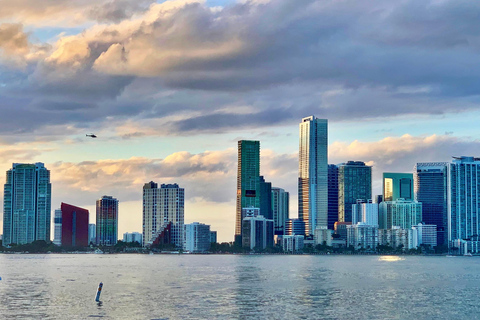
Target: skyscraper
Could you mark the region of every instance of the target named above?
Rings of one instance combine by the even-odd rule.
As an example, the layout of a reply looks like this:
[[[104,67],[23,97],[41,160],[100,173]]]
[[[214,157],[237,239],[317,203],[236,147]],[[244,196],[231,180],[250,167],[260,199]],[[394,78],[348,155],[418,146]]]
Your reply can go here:
[[[453,241],[462,240],[478,244],[480,233],[480,203],[479,199],[480,187],[480,158],[462,156],[453,160],[448,166],[448,180],[449,188],[447,209],[448,221],[448,237],[449,243],[451,246]],[[475,245],[475,253],[479,246]]]
[[[338,181],[339,189],[338,202],[339,222],[352,222],[352,205],[356,204],[357,200],[368,200],[372,199],[372,170],[371,166],[367,166],[364,162],[358,161],[347,161],[349,162],[338,165],[339,170]]]
[[[260,206],[260,141],[240,140],[242,141],[238,141],[238,159],[237,182],[236,214],[235,237],[235,242],[241,243],[242,227],[243,218],[242,209],[250,207],[259,208]]]
[[[13,243],[20,244],[30,243],[36,240],[41,240],[50,241],[51,213],[51,194],[50,171],[46,169],[43,163],[28,164],[14,163],[12,169],[8,170],[6,174],[6,182],[4,186],[4,209],[3,232],[3,245],[6,246]]]
[[[313,116],[303,118],[299,126],[299,168],[298,191],[298,212],[299,218],[305,222],[305,235],[309,236],[313,234],[316,227],[328,227],[328,123],[326,119],[318,119]]]
[[[184,243],[183,249],[188,252],[204,252],[209,250],[211,245],[210,232],[210,225],[206,225],[198,222],[193,223],[184,225],[185,234]]]
[[[436,225],[437,229],[437,239],[438,245],[446,245],[448,237],[447,236],[448,225],[447,210],[447,171],[448,163],[444,162],[433,162],[431,163],[417,163],[414,169],[415,200],[422,203],[422,221],[428,225]]]
[[[379,204],[379,217],[378,221],[379,223],[380,229],[391,229],[392,227],[397,226],[403,229],[410,229],[414,225],[418,225],[422,220],[422,203],[415,201],[407,201],[400,198],[395,201],[384,201]]]
[[[171,223],[170,231],[171,241],[179,248],[183,247],[184,243],[184,189],[180,188],[178,184],[162,184],[159,189],[157,184],[153,182],[149,182],[144,185],[143,190],[143,245],[151,244],[155,237],[160,232],[166,228],[169,223]]]
[[[260,198],[260,214],[266,218],[267,219],[273,219],[272,202],[272,186],[271,182],[266,182],[263,176],[259,176],[260,182],[259,186]]]
[[[338,167],[333,164],[329,164],[328,167],[328,229],[332,230],[334,229],[334,225],[338,220]]]
[[[400,198],[404,199],[409,201],[414,200],[414,191],[413,174],[409,173],[383,173],[383,201],[395,201]]]
[[[112,246],[116,244],[118,239],[118,200],[110,196],[104,196],[96,201],[96,237],[98,245]]]
[[[273,187],[272,190],[272,206],[274,225],[275,235],[285,235],[286,222],[289,218],[289,193],[285,191],[285,190],[281,188],[277,188]]]

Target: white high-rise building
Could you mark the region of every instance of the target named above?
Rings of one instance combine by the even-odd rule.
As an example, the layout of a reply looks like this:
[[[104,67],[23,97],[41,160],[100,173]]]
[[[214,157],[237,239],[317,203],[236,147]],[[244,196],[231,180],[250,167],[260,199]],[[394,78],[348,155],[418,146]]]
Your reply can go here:
[[[62,213],[61,209],[56,209],[54,213],[54,238],[53,243],[56,245],[61,246],[61,242],[62,224]]]
[[[303,118],[299,126],[300,135],[299,152],[299,169],[298,192],[298,212],[299,218],[305,222],[305,232],[306,236],[312,235],[317,226],[322,227],[324,226],[328,228],[328,121],[325,119],[318,119],[313,116]]]
[[[361,222],[354,225],[347,225],[347,246],[353,246],[356,250],[361,249],[371,250],[375,251],[377,247],[378,243],[378,226],[374,225],[368,225]]]
[[[356,204],[352,205],[352,224],[355,224],[359,222],[362,222],[368,225],[378,225],[378,214],[379,216],[378,208],[379,208],[377,203],[372,203],[372,199],[367,202],[358,199]]]
[[[267,247],[273,247],[274,243],[274,221],[270,219],[266,219],[261,215],[253,216],[255,215],[248,215],[243,219],[242,228],[242,246],[252,249],[256,248],[259,249],[264,249]]]
[[[412,226],[412,230],[411,235],[409,238],[409,248],[416,248],[423,244],[430,246],[433,250],[433,247],[437,246],[437,225],[428,225],[423,223],[417,224],[419,225]]]
[[[166,227],[170,223],[172,223],[171,234],[171,242],[176,246],[181,248],[184,244],[184,189],[179,187],[178,184],[162,184],[159,189],[157,184],[153,182],[149,182],[144,185],[143,190],[143,246],[152,243],[154,235],[159,231]]]
[[[190,252],[205,252],[209,250],[211,245],[210,232],[210,225],[206,225],[198,222],[193,223],[184,225],[185,234],[184,241],[184,245],[183,247],[185,251]]]

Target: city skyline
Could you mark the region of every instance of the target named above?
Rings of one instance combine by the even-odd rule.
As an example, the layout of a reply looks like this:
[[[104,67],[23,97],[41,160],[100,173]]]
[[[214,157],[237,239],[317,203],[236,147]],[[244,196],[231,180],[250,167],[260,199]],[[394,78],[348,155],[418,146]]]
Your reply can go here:
[[[262,173],[266,180],[290,193],[290,218],[297,217],[298,141],[298,121],[310,115],[329,120],[329,164],[336,164],[348,161],[362,161],[373,168],[373,195],[382,194],[382,172],[411,172],[415,163],[450,162],[451,156],[474,155],[480,148],[480,129],[475,124],[480,117],[477,80],[476,15],[480,8],[477,4],[451,1],[386,3],[378,0],[361,4],[354,1],[324,3],[320,1],[134,1],[52,1],[39,6],[38,1],[3,0],[0,29],[0,172],[6,172],[13,163],[43,162],[52,173],[52,207],[57,208],[61,202],[72,203],[95,213],[95,200],[107,193],[120,200],[118,233],[141,231],[142,185],[152,180],[162,184],[177,183],[187,190],[185,223],[200,221],[217,230],[219,242],[232,241],[235,225],[236,142],[240,140],[261,140]],[[96,133],[96,140],[84,135]]]

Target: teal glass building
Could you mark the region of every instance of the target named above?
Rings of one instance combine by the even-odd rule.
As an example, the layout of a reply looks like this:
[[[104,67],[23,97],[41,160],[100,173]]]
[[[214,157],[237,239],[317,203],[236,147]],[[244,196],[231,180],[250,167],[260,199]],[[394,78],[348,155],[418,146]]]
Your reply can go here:
[[[387,172],[383,174],[383,201],[395,201],[400,198],[405,200],[410,201],[414,200],[414,181],[412,173],[391,173]]]
[[[260,141],[242,140],[238,142],[238,158],[237,181],[236,211],[235,240],[237,243],[241,243],[242,227],[242,222],[244,217],[242,213],[242,208],[260,208]]]

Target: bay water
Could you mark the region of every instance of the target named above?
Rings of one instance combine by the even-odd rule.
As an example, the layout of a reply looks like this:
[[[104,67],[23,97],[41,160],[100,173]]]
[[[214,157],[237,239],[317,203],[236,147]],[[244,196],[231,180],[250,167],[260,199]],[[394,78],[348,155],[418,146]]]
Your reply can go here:
[[[212,255],[162,254],[154,255],[130,254],[0,254],[0,319],[272,319],[480,319],[480,257],[400,256],[364,256],[264,255]],[[104,284],[99,303],[94,301],[99,282]]]

